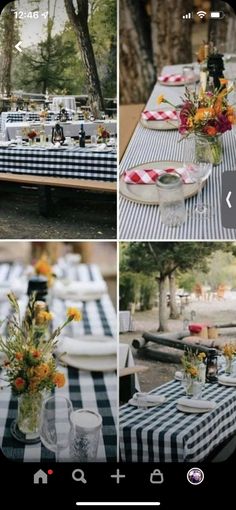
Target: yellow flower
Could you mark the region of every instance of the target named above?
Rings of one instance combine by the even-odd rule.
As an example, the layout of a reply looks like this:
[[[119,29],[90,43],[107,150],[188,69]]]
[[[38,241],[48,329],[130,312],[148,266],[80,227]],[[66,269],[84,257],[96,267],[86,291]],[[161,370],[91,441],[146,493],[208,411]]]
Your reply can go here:
[[[164,102],[166,102],[165,99],[164,95],[162,94],[160,95],[159,95],[157,99],[157,103],[158,105]]]
[[[80,311],[73,307],[71,307],[67,309],[67,317],[72,320],[78,321],[78,322],[82,319],[82,315]]]
[[[41,274],[48,277],[52,275],[52,270],[51,266],[47,261],[46,257],[44,256],[42,256],[35,265],[35,270],[37,274]]]
[[[51,312],[44,311],[40,311],[37,316],[37,321],[39,324],[43,324],[48,322],[52,320],[54,316],[53,315]]]
[[[198,357],[198,360],[202,362],[206,357],[206,354],[204,352],[200,352],[202,353],[199,353],[197,357]]]
[[[192,366],[189,367],[189,372],[191,376],[192,377],[196,377],[198,375],[198,371],[196,367]]]

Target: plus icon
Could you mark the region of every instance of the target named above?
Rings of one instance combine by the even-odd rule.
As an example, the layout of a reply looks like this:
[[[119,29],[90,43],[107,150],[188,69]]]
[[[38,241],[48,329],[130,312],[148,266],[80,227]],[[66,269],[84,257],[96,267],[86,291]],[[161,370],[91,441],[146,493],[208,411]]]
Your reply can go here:
[[[120,479],[123,478],[124,478],[127,476],[120,474],[120,470],[118,468],[116,471],[116,474],[112,475],[110,475],[111,478],[115,478],[116,479],[116,483],[118,484],[120,483]]]

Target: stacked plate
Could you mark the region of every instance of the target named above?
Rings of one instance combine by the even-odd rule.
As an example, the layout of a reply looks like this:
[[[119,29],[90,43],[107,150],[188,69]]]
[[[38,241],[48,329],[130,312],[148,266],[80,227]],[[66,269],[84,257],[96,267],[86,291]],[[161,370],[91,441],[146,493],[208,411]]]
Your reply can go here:
[[[233,376],[222,375],[218,376],[218,383],[223,385],[230,386],[236,386],[236,375],[234,376]]]
[[[209,412],[213,410],[215,408],[216,404],[214,401],[204,400],[195,399],[191,398],[190,399],[186,398],[183,397],[178,400],[176,404],[177,409],[182,412],[187,413],[192,413],[196,414]]]

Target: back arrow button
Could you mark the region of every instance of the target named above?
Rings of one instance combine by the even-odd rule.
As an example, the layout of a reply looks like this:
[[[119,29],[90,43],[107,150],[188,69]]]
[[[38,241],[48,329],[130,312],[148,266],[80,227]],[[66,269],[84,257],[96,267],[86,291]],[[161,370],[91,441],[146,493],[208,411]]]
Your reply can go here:
[[[22,52],[22,48],[21,50],[20,46],[22,43],[22,41],[19,41],[15,46],[16,49],[20,52]]]
[[[226,198],[226,202],[229,208],[232,208],[232,206],[230,202],[230,198],[232,193],[233,192],[229,191]]]

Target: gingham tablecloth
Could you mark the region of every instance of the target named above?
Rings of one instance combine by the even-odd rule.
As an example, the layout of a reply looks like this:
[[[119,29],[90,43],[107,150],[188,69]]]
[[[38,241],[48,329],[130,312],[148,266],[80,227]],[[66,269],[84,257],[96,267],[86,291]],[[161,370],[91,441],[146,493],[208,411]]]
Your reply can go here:
[[[20,146],[13,147],[0,147],[0,172],[24,173],[28,174],[46,176],[65,177],[97,180],[100,181],[116,181],[117,177],[117,155],[115,150],[95,150],[75,148],[57,148],[45,149]]]
[[[211,206],[210,216],[196,214],[195,211],[197,195],[185,201],[187,218],[182,226],[173,228],[165,226],[160,220],[159,206],[149,205],[132,202],[121,196],[120,203],[120,240],[139,240],[146,239],[155,240],[230,239],[235,239],[236,229],[227,229],[222,226],[221,215],[221,178],[224,171],[236,170],[235,138],[231,130],[223,135],[224,154],[222,163],[214,168],[211,175],[203,189],[203,200]],[[181,137],[177,131],[158,131],[144,128],[139,122],[136,128],[120,165],[121,172],[140,164],[155,161],[183,161],[184,153],[184,143],[178,143]],[[179,104],[184,94],[184,86],[166,86],[157,82],[144,110],[154,110],[157,106],[157,98],[161,93],[174,104]],[[166,66],[162,73],[181,72],[182,66]]]
[[[158,407],[151,407],[146,410],[142,410],[128,404],[121,407],[119,420],[120,428],[120,453],[122,461],[133,462],[201,462],[223,441],[230,437],[236,430],[236,387],[231,387],[215,384],[207,384],[203,392],[203,398],[214,400],[217,404],[213,411],[200,414],[186,414],[176,409],[176,402],[179,398],[184,396],[184,391],[179,381],[174,380],[152,391],[151,394],[166,395],[166,402]]]
[[[56,389],[55,394],[68,397],[72,401],[74,409],[89,408],[100,413],[103,419],[103,427],[98,450],[98,461],[116,461],[117,446],[116,431],[117,399],[117,377],[115,372],[90,372],[60,366],[60,371],[63,371],[66,377],[66,385],[60,389]],[[10,429],[11,422],[16,418],[17,408],[17,399],[11,396],[11,390],[5,386],[0,392],[0,446],[5,456],[11,459],[27,462],[34,461],[55,460],[54,454],[38,443],[34,445],[25,445],[17,441],[11,436]],[[83,321],[79,323],[72,323],[63,330],[63,334],[76,337],[82,334],[103,334],[115,337],[116,317],[114,309],[108,294],[104,294],[100,300],[83,302]],[[69,266],[66,271],[63,265],[64,276],[84,281],[98,280],[102,278],[98,266],[81,264],[77,267]],[[9,281],[13,283],[22,273],[23,268],[20,264],[0,264],[0,286]],[[66,307],[70,304],[54,298],[51,308],[56,317],[55,326],[63,321]],[[7,301],[2,299],[2,290],[1,290],[0,313],[1,319],[9,313],[9,307]],[[23,296],[23,300],[28,299]]]
[[[108,130],[111,135],[115,135],[117,131],[117,122],[114,120],[103,120],[96,122],[80,120],[76,120],[78,121],[64,122],[58,121],[63,128],[65,138],[66,137],[78,137],[81,126],[82,123],[87,137],[97,133],[98,126],[101,125],[107,130]],[[5,126],[5,140],[9,141],[16,138],[18,132],[25,128],[29,128],[29,122],[19,122],[11,120],[11,122],[8,122]],[[54,121],[49,122],[46,120],[44,124],[44,129],[47,137],[51,139],[52,129],[56,123],[56,114],[54,120]],[[40,130],[40,125],[33,122],[32,125],[36,130]],[[25,135],[23,138],[27,138]]]

